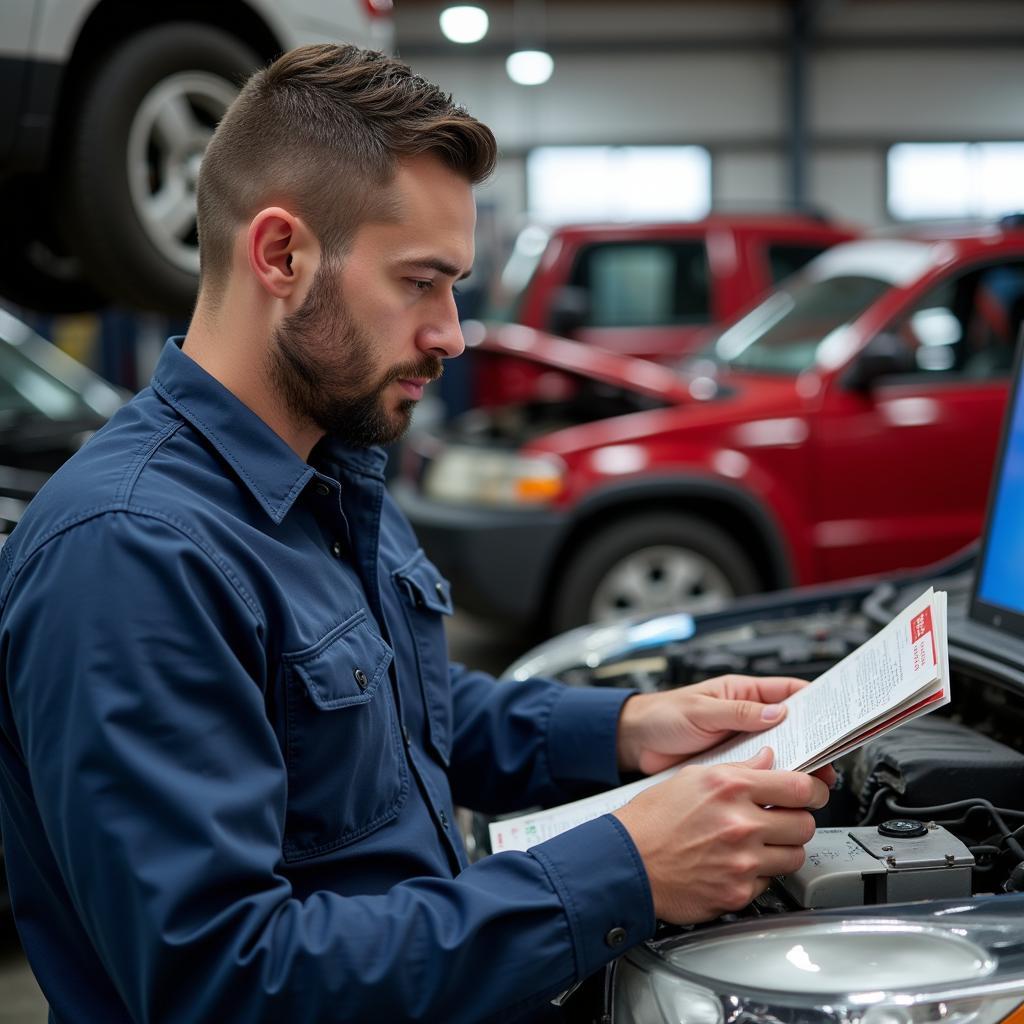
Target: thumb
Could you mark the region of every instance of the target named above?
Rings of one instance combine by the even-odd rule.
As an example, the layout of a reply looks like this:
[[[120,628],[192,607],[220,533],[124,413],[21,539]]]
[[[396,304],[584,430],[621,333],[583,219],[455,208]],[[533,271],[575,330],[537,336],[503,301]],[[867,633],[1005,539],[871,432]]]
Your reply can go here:
[[[706,729],[727,732],[756,732],[765,730],[781,722],[785,716],[787,709],[783,703],[764,703],[752,700],[735,700],[709,697],[694,707],[692,714],[693,719]]]
[[[760,749],[753,757],[739,763],[740,765],[755,769],[770,769],[774,761],[774,752],[771,747],[765,746]]]

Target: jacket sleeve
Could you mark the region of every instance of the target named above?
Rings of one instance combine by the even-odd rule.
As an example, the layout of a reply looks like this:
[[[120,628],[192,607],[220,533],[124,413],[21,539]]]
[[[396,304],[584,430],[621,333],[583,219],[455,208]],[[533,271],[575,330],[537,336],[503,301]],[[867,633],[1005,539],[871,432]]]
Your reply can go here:
[[[286,768],[266,711],[267,648],[258,608],[226,567],[186,536],[186,527],[137,515],[108,512],[50,541],[17,570],[2,619],[3,666],[16,736],[46,839],[45,857],[55,863],[77,921],[133,1020],[142,1022],[411,1020],[480,1021],[541,1006],[547,998],[654,931],[650,892],[635,847],[615,818],[603,818],[523,854],[505,853],[476,864],[454,879],[414,878],[381,894],[347,896],[323,890],[298,898],[280,869],[286,798]],[[609,946],[605,938],[613,927],[626,929],[626,941]],[[549,719],[559,717],[558,700],[550,700]]]
[[[450,776],[455,802],[485,813],[502,813],[537,804],[550,805],[572,800],[620,784],[616,747],[617,724],[622,705],[634,690],[574,687],[539,678],[522,681],[500,680],[453,663],[450,670],[455,726]]]

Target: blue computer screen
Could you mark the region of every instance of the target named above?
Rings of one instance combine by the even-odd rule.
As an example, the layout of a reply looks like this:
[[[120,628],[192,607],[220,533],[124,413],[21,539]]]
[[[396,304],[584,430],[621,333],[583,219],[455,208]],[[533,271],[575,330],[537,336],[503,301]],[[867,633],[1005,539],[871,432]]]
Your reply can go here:
[[[1019,614],[1024,614],[1024,388],[1018,383],[1006,435],[1002,463],[996,467],[997,476],[989,520],[989,530],[984,549],[984,561],[976,596],[987,604],[996,605]],[[1018,367],[1018,373],[1024,372],[1023,365]]]

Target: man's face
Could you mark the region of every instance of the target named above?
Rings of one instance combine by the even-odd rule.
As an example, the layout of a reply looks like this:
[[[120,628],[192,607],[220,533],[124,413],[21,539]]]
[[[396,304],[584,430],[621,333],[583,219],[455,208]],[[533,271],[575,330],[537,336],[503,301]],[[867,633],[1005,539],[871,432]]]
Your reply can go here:
[[[475,213],[471,186],[432,156],[421,156],[401,164],[394,185],[399,214],[394,222],[362,224],[340,262],[322,259],[303,304],[275,329],[269,356],[269,377],[293,416],[301,423],[311,423],[349,445],[360,447],[393,442],[404,433],[426,385],[441,375],[443,359],[459,354],[464,348],[452,291],[456,279],[467,274],[472,262]]]

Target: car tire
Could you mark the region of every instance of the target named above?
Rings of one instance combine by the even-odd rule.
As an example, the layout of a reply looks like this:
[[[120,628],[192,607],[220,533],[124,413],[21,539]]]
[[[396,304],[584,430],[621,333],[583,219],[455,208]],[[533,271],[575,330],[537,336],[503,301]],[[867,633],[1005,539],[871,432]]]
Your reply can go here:
[[[588,538],[571,557],[559,579],[552,605],[552,631],[558,633],[589,622],[669,609],[697,612],[714,610],[733,598],[760,590],[762,585],[751,559],[729,534],[703,519],[663,512],[635,516],[608,526]]]
[[[122,41],[98,61],[91,76],[81,85],[80,98],[68,122],[70,129],[62,169],[62,202],[66,241],[84,265],[95,285],[121,305],[182,315],[192,311],[198,282],[198,248],[194,221],[195,185],[201,156],[215,126],[244,81],[262,62],[258,54],[224,31],[198,23],[180,22],[149,28]]]

